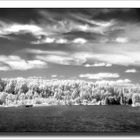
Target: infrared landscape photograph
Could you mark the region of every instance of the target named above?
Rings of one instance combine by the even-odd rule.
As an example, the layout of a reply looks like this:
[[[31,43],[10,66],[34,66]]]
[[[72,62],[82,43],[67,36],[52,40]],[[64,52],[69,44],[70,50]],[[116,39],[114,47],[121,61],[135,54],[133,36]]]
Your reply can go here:
[[[0,134],[13,133],[20,133],[27,134],[34,133],[35,135],[42,134],[49,135],[53,134],[70,135],[89,135],[120,134],[124,135],[131,134],[140,134],[140,9],[134,8],[0,8]]]

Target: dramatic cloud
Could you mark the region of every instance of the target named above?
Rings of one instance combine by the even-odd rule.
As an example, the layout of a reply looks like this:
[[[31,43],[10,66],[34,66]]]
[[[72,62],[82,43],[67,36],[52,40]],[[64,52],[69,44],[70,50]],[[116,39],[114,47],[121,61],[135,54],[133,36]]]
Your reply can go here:
[[[117,78],[121,76],[117,73],[98,73],[96,74],[81,74],[78,76],[82,78],[93,79],[104,79],[113,78]]]
[[[78,31],[87,33],[91,33],[104,34],[107,30],[108,32],[109,27],[113,26],[115,23],[116,22],[112,20],[110,21],[99,21],[93,20],[83,14],[84,15],[74,14],[70,14],[66,15],[68,16],[66,19],[66,16],[61,17],[61,16],[62,15],[51,12],[50,12],[46,10],[44,10],[39,11],[39,13],[43,18],[40,17],[40,22],[38,23],[33,22],[29,22],[29,24],[21,24],[14,22],[7,23],[2,21],[0,23],[1,27],[0,28],[0,34],[2,35],[19,34],[30,33],[36,37],[36,41],[32,41],[30,42],[34,44],[53,43],[59,43],[61,44],[70,42],[65,39],[61,39],[65,33],[76,32]],[[75,36],[76,40],[75,38],[72,42],[74,43],[78,43],[83,44],[87,42],[88,41],[83,38],[78,38]],[[58,21],[57,16],[61,18],[61,20],[59,20]],[[43,38],[41,37],[44,36]]]
[[[140,83],[140,77],[138,71],[140,71],[140,38],[139,40],[140,32],[140,22],[139,9],[134,9],[122,8],[117,9],[99,8],[84,8],[76,9],[72,8],[62,9],[40,9],[34,8],[36,9],[0,9],[0,45],[1,43],[0,52],[0,71],[1,77],[11,76],[10,73],[14,75],[22,74],[27,76],[31,75],[44,76],[53,77],[53,75],[58,75],[58,80],[62,74],[66,78],[73,78],[78,75],[82,78],[102,81],[105,80],[107,81],[113,78],[117,78],[115,82],[123,82],[129,83],[129,79],[133,82]],[[35,69],[39,69],[40,73],[37,73]],[[27,72],[26,70],[30,70],[32,72]],[[126,74],[128,73],[136,73],[134,74]],[[18,72],[14,70],[21,70]]]

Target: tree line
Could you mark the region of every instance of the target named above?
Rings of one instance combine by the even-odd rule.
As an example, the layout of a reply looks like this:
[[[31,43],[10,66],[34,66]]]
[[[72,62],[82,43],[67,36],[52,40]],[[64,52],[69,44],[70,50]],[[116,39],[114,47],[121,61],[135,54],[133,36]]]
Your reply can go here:
[[[140,90],[139,86],[128,87],[124,87],[112,85],[101,85],[81,80],[49,80],[37,78],[33,78],[25,79],[18,78],[14,79],[0,79],[0,105],[8,106],[12,105],[16,105],[37,104],[58,105],[130,105],[136,103],[140,103]]]

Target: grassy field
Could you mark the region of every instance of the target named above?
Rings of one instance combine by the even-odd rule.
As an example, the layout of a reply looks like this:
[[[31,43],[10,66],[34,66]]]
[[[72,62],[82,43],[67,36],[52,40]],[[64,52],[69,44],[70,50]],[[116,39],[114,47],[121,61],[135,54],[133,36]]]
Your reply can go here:
[[[59,106],[37,107],[28,108],[22,107],[11,107],[5,108],[1,107],[0,110],[0,132],[39,132],[34,134],[45,133],[45,134],[54,133],[63,133],[61,134],[70,133],[76,134],[81,133],[79,134],[85,133],[83,132],[93,134],[98,132],[101,133],[120,133],[124,134],[129,132],[130,133],[134,133],[139,134],[140,132],[140,108],[136,107],[137,108],[133,108],[130,106],[117,106],[114,105],[110,106]]]

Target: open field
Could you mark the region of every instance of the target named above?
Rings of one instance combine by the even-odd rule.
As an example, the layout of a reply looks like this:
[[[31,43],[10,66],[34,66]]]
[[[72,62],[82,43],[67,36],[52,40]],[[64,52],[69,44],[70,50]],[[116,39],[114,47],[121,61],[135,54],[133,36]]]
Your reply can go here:
[[[5,108],[1,107],[0,110],[0,132],[40,132],[34,134],[45,133],[46,135],[49,133],[55,133],[60,132],[64,134],[66,133],[70,133],[77,134],[80,132],[80,134],[87,132],[91,134],[98,133],[98,132],[111,134],[114,133],[128,134],[126,133],[129,132],[129,134],[135,133],[139,135],[140,129],[140,108],[136,107],[137,108],[133,108],[130,106],[118,106],[112,105],[108,106],[59,106],[37,107],[28,108],[22,107],[11,107]]]

